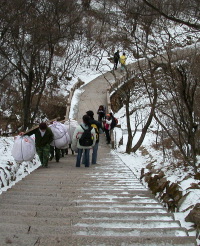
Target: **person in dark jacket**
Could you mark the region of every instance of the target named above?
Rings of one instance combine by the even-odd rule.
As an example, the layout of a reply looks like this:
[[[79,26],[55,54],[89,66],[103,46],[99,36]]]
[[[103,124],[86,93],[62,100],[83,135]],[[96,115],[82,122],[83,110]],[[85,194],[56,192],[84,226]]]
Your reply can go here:
[[[96,142],[94,146],[93,145],[92,160],[92,164],[96,164],[97,160],[98,147],[99,143],[99,134],[103,133],[102,124],[98,121],[94,119],[94,112],[90,110],[85,113],[90,117],[90,122],[91,126],[95,128],[96,136]],[[83,161],[84,163],[84,159],[83,157]]]
[[[101,122],[102,122],[102,120],[105,116],[105,107],[102,105],[100,105],[97,111],[98,117],[98,121]]]
[[[109,113],[112,120],[111,126],[111,130],[114,129],[114,128],[117,124],[117,120],[112,113]]]
[[[118,63],[120,58],[119,51],[118,49],[117,52],[114,53],[114,69],[117,70]]]
[[[111,138],[110,133],[112,120],[109,113],[108,115],[107,113],[106,118],[104,121],[104,129],[106,136],[107,144],[110,144]]]
[[[25,134],[30,136],[31,135],[35,134],[35,139],[36,151],[38,155],[41,162],[42,167],[48,167],[48,163],[50,152],[50,144],[53,140],[53,134],[51,130],[47,125],[45,122],[43,122],[39,124],[39,128],[37,128],[27,133],[21,132],[20,135],[24,135]]]

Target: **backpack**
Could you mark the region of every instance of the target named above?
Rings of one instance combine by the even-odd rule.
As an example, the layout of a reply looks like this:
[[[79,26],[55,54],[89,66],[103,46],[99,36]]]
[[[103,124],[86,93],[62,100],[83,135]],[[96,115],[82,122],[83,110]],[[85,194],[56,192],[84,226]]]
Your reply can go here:
[[[99,130],[96,124],[92,123],[94,124],[91,124],[91,128],[92,126],[95,130],[96,136],[96,141],[100,140],[99,139]]]
[[[82,146],[88,146],[88,147],[93,145],[93,137],[91,132],[92,128],[93,127],[91,127],[87,129],[85,129],[81,126],[84,131],[81,136],[79,140],[79,144]]]

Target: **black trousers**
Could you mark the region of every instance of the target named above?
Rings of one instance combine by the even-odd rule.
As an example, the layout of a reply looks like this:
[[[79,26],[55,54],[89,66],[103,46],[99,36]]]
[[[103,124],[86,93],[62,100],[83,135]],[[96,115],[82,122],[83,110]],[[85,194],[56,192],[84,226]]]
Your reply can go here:
[[[114,69],[116,70],[117,69],[118,61],[119,60],[114,60]]]
[[[51,154],[50,158],[53,159],[55,155],[56,162],[57,161],[59,161],[61,152],[60,149],[59,149],[55,147],[51,146],[50,149],[50,156]]]
[[[110,130],[105,129],[103,130],[105,130],[106,138],[106,139],[109,144],[111,140],[110,135]]]

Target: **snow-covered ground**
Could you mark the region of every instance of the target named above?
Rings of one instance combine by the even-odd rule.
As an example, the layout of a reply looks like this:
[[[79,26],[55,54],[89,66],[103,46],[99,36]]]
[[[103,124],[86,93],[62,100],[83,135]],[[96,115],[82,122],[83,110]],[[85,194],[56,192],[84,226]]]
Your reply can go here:
[[[135,154],[131,154],[129,155],[125,153],[126,142],[127,138],[126,128],[125,109],[122,109],[117,113],[115,115],[119,120],[120,125],[124,127],[123,131],[117,127],[114,132],[116,140],[116,149],[110,151],[114,151],[128,167],[132,170],[135,175],[139,178],[140,176],[141,169],[146,167],[147,164],[151,162],[156,160],[155,164],[155,168],[160,168],[163,161],[162,153],[152,148],[152,143],[155,142],[155,136],[152,131],[149,131],[142,146],[149,151],[150,155],[144,155],[139,151]],[[33,161],[18,163],[15,161],[11,154],[12,149],[14,142],[14,137],[0,137],[0,188],[0,193],[5,191],[41,165],[37,155],[36,155]],[[176,219],[180,220],[182,226],[192,230],[192,223],[186,223],[184,219],[190,211],[188,209],[185,213],[185,210],[189,207],[199,202],[200,200],[200,190],[194,189],[190,194],[185,200],[182,205],[179,212],[175,213]],[[104,57],[102,63],[103,65],[100,72],[95,70],[95,65],[92,70],[90,69],[80,69],[77,73],[77,77],[73,79],[70,85],[71,86],[76,83],[78,78],[87,83],[103,73],[108,71],[113,65],[109,63],[107,57]],[[167,179],[171,182],[175,182],[179,181],[183,192],[187,193],[191,183],[197,183],[197,181],[192,178],[185,180],[182,179],[187,175],[183,170],[179,170],[173,171],[167,168],[167,162],[166,165],[166,171]],[[70,115],[72,117],[77,104],[78,94],[82,91],[78,89],[76,94],[75,92],[72,102]],[[118,143],[122,135],[123,133],[123,144],[119,146]],[[139,136],[139,131],[134,139],[135,142]],[[194,236],[196,231],[193,231],[189,233]],[[7,180],[10,180],[9,184]],[[132,58],[130,58],[129,63]]]

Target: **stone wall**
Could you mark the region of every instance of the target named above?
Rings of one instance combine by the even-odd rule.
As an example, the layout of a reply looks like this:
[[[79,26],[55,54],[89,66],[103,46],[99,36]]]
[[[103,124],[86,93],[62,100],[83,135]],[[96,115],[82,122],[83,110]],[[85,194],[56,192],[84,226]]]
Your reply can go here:
[[[199,189],[199,188],[198,184],[192,184],[190,188],[186,191],[183,192],[180,187],[179,183],[171,183],[171,182],[167,180],[163,171],[158,169],[155,169],[153,163],[146,166],[148,167],[144,168],[141,171],[141,176],[140,178],[142,182],[147,184],[147,185],[152,192],[166,207],[171,212],[179,212],[179,210],[182,204],[190,193],[192,188],[193,189]],[[194,223],[195,229],[197,229],[197,234],[199,234],[200,232],[200,202],[193,206],[188,208],[189,213],[185,219],[185,221]],[[199,175],[196,175],[195,179],[200,180],[200,179]]]

